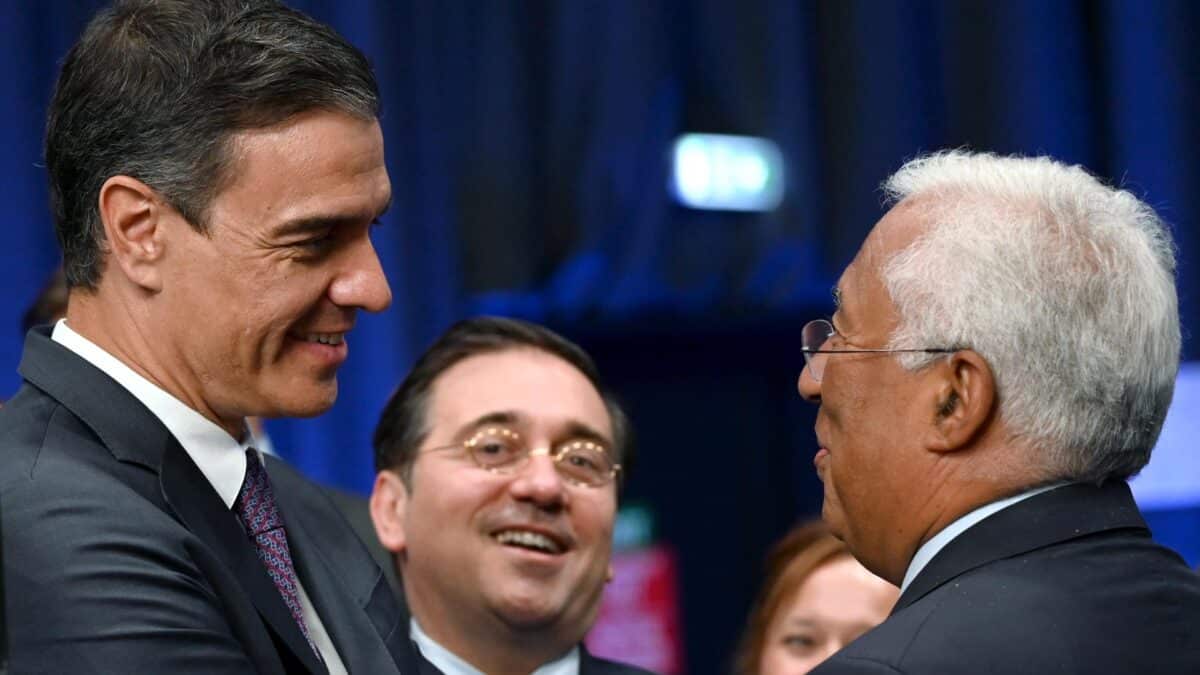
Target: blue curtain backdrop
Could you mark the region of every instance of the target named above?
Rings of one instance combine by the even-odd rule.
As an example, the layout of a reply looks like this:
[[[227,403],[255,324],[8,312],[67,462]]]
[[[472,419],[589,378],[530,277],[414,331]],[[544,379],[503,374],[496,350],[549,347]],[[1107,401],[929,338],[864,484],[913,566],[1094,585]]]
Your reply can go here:
[[[1200,5],[1194,2],[1025,0],[1002,2],[828,0],[824,2],[665,0],[475,2],[308,0],[291,4],[334,25],[367,53],[377,69],[385,101],[383,124],[396,202],[376,240],[395,294],[393,309],[358,323],[336,408],[319,419],[271,423],[275,446],[313,478],[363,492],[372,480],[369,438],[382,403],[421,349],[454,318],[479,311],[515,314],[548,322],[586,343],[632,409],[643,458],[629,495],[654,507],[661,536],[681,551],[687,657],[695,672],[716,672],[740,627],[763,549],[800,513],[811,513],[821,497],[809,465],[812,412],[794,396],[798,328],[810,314],[827,312],[828,288],[881,213],[878,184],[904,160],[922,151],[962,146],[1007,153],[1050,154],[1085,167],[1144,196],[1173,226],[1180,253],[1179,277],[1187,358],[1200,359],[1200,137],[1200,64],[1192,41],[1200,28]],[[45,108],[58,62],[99,2],[1,0],[0,166],[7,221],[0,234],[0,399],[16,388],[21,315],[57,262],[39,153]],[[767,216],[693,212],[674,205],[667,194],[669,143],[683,131],[742,133],[774,138],[786,157],[788,189],[781,207]],[[1154,516],[1156,534],[1199,559],[1200,509]]]

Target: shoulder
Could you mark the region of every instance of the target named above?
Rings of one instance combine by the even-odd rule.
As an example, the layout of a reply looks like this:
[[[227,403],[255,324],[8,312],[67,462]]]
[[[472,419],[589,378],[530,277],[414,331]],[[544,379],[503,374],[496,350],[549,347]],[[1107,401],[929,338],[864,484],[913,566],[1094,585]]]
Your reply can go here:
[[[99,443],[78,419],[59,403],[36,388],[26,384],[0,410],[0,450],[4,453],[5,461],[0,464],[0,488],[32,479],[42,452],[48,445],[52,448],[62,445],[57,436],[70,435],[85,443]]]
[[[957,672],[967,668],[980,672],[1084,672],[1111,667],[1130,672],[1151,671],[1160,663],[1170,672],[1200,672],[1200,638],[1193,629],[1200,618],[1200,579],[1172,554],[1144,537],[1111,532],[990,563],[947,582],[889,618],[853,643],[829,663],[839,668],[817,672],[860,672],[849,668],[852,659],[885,665],[899,672]]]

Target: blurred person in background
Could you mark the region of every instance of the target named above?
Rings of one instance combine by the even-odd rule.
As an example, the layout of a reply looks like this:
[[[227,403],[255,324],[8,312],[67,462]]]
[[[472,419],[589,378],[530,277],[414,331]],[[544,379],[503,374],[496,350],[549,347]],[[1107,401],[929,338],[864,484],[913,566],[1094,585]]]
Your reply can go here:
[[[815,431],[820,446],[813,461],[824,486],[823,519],[864,566],[902,589],[890,618],[818,666],[814,673],[1198,673],[1200,667],[1200,579],[1176,553],[1153,542],[1126,481],[1148,463],[1171,401],[1179,365],[1181,341],[1172,237],[1152,209],[1129,192],[1106,186],[1083,169],[1046,158],[1009,157],[954,151],[913,159],[884,185],[895,204],[876,225],[836,285],[833,319],[810,321],[801,334],[806,363],[797,385],[803,398],[819,405]]]
[[[47,117],[45,161],[67,288],[66,319],[28,331],[19,371],[25,383],[0,414],[0,495],[3,499],[7,604],[13,672],[134,673],[390,673],[409,643],[393,629],[405,620],[376,565],[318,486],[255,447],[247,416],[312,416],[329,409],[337,395],[337,370],[346,357],[345,337],[359,311],[382,311],[391,296],[368,233],[392,196],[378,120],[379,89],[364,55],[327,26],[271,0],[120,0],[98,12],[64,58]]]
[[[767,558],[765,579],[754,604],[736,656],[736,675],[802,675],[886,618],[899,595],[896,587],[869,572],[850,555],[844,543],[833,536],[822,521],[799,524],[774,546]]]
[[[611,553],[620,475],[630,463],[628,424],[621,409],[604,393],[591,358],[576,345],[541,326],[517,320],[483,317],[456,323],[424,353],[386,405],[374,437],[378,474],[371,500],[371,512],[381,543],[392,552],[412,616],[409,634],[418,648],[415,672],[451,675],[635,675],[647,671],[591,656],[581,642],[595,621],[605,583],[612,577]]]

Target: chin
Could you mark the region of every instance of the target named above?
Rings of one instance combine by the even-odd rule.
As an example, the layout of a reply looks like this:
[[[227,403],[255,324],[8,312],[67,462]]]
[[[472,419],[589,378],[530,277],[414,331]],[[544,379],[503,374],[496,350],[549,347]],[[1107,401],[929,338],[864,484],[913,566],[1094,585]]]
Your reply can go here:
[[[281,417],[310,418],[327,412],[337,400],[337,387],[335,382],[332,387],[324,386],[305,387],[305,390],[289,392],[291,394],[284,400],[278,401],[278,413],[272,416]]]
[[[561,617],[561,608],[554,605],[553,601],[547,597],[548,593],[544,592],[536,594],[522,595],[508,594],[504,597],[499,599],[496,609],[498,614],[511,626],[525,630],[540,629],[553,625]]]

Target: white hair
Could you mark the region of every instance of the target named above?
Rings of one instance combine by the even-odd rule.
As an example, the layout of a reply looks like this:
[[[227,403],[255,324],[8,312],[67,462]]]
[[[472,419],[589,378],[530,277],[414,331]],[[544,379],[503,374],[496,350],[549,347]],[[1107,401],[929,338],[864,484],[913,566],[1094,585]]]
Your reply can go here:
[[[881,277],[899,313],[899,327],[891,339],[891,348],[960,348],[974,350],[988,361],[997,383],[1000,415],[1015,442],[1038,453],[1046,478],[1094,481],[1132,476],[1148,463],[1172,397],[1179,364],[1181,340],[1175,283],[1175,254],[1170,234],[1152,209],[1129,192],[1104,185],[1079,166],[1068,166],[1047,157],[1030,158],[948,151],[911,160],[885,182],[884,189],[893,201],[910,200],[929,224],[923,234],[884,264]],[[902,354],[899,361],[908,369],[921,368],[939,357],[926,354]]]

